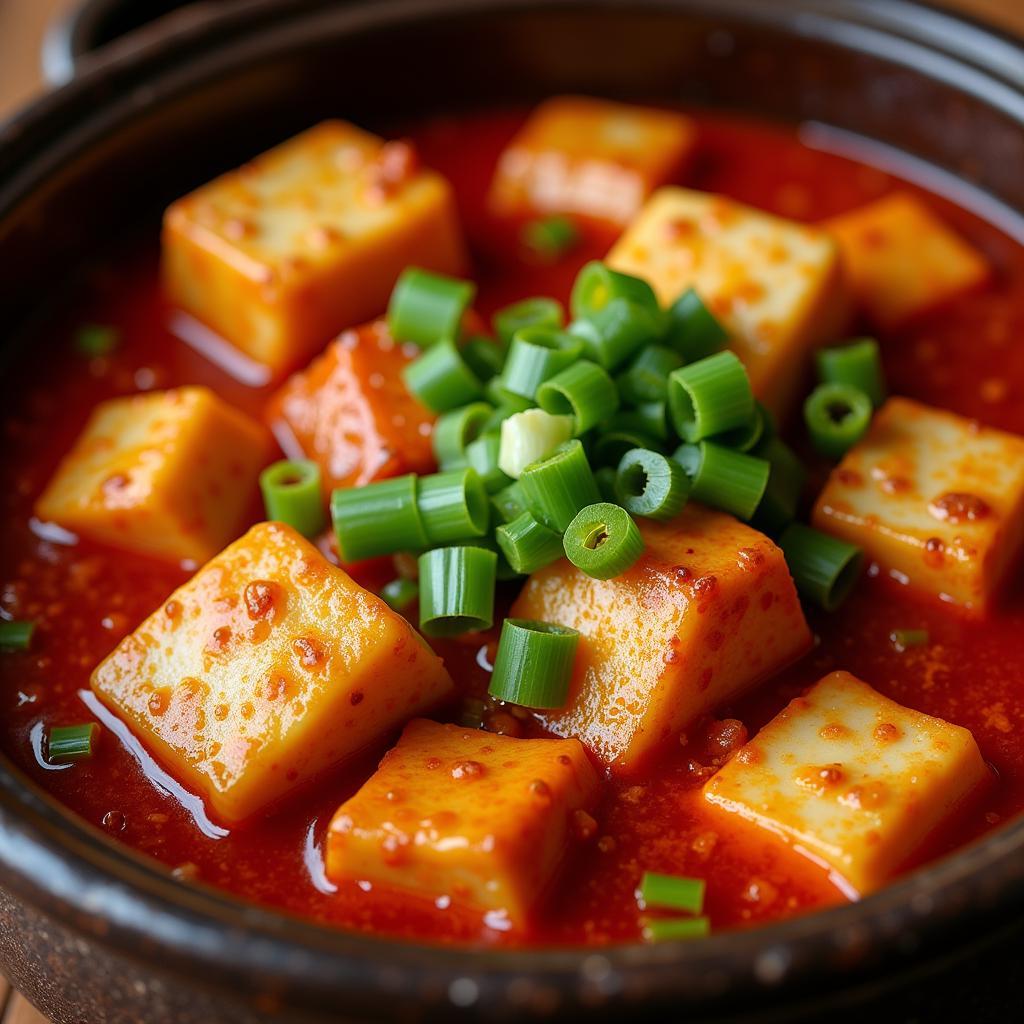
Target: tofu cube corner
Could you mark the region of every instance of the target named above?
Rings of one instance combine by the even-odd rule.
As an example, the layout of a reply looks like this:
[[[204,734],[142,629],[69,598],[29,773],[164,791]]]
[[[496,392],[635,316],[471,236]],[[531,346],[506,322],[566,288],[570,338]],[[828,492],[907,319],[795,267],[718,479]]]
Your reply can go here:
[[[498,915],[514,926],[528,921],[535,903],[548,889],[579,833],[573,818],[595,808],[600,781],[577,740],[515,739],[460,726],[416,719],[407,726],[398,744],[384,757],[377,772],[335,814],[326,839],[326,871],[333,882],[366,881],[433,901],[446,896],[458,908]]]
[[[383,313],[397,276],[410,263],[443,273],[463,273],[466,260],[452,189],[442,176],[420,167],[414,148],[407,142],[386,142],[343,121],[327,120],[176,201],[165,213],[163,236],[163,274],[169,301],[197,318],[277,377],[301,366],[341,330]]]
[[[371,481],[410,472],[428,473],[437,468],[431,441],[435,416],[407,391],[401,370],[415,357],[394,341],[382,319],[345,332],[306,369],[292,376],[271,398],[264,416],[289,457],[314,459],[320,466],[326,494],[338,487],[360,486]]]
[[[561,213],[582,215],[622,225],[635,215],[651,191],[681,173],[692,155],[697,131],[691,119],[678,113],[581,97],[566,96],[549,99],[536,108],[500,156],[490,194],[490,204],[497,213],[526,215]]]
[[[868,558],[899,580],[977,616],[985,613],[997,597],[1024,544],[1024,438],[903,398],[890,398],[876,415],[866,436],[846,454],[819,495],[813,513],[814,526],[864,548]]]
[[[201,795],[217,818],[237,824],[267,809],[320,773],[383,740],[410,717],[429,710],[449,696],[454,686],[441,661],[403,618],[329,562],[308,542],[284,524],[262,523],[227,548],[176,592],[95,669],[90,683],[97,696],[122,719],[185,787]]]
[[[272,441],[265,428],[203,387],[188,387],[109,400],[98,405],[35,505],[36,514],[88,539],[168,561],[203,564],[243,531],[258,498],[258,473],[272,456]]]
[[[612,249],[606,261],[615,269],[648,279],[663,305],[669,305],[692,287],[730,333],[730,346],[745,364],[756,396],[775,413],[782,417],[797,395],[813,349],[838,336],[848,320],[850,306],[837,243],[822,229],[779,218],[718,195],[671,187],[655,192]]]
[[[542,715],[542,722],[556,735],[578,737],[604,765],[620,775],[630,776],[649,764],[654,754],[702,716],[799,658],[811,646],[811,636],[781,551],[770,539],[727,515],[690,504],[674,522],[638,521],[647,550],[633,568],[611,581],[594,580],[563,559],[531,576],[509,614],[515,617],[552,622],[579,630],[580,638],[568,703],[562,711]]]
[[[829,867],[840,886],[861,895],[879,888],[907,865],[930,837],[990,781],[990,773],[969,730],[903,707],[846,672],[835,672],[818,681],[804,696],[794,699],[704,785],[703,795],[711,806],[786,839],[798,852]]]
[[[896,193],[827,221],[822,225],[837,239],[854,296],[869,318],[880,327],[890,328],[938,306],[979,285],[990,276],[990,268],[985,258],[944,223],[925,203],[908,193]]]

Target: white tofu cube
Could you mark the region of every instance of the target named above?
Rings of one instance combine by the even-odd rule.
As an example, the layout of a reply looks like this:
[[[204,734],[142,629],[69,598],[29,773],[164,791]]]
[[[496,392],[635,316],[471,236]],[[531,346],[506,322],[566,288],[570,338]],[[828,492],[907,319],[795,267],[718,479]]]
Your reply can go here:
[[[975,614],[983,613],[999,590],[1024,543],[1024,438],[982,426],[974,421],[903,398],[891,398],[876,415],[867,435],[851,449],[831,475],[815,506],[812,520],[818,528],[863,547],[869,558],[900,580]]]
[[[824,231],[767,214],[720,196],[678,188],[658,189],[612,249],[607,259],[611,267],[649,280],[663,305],[670,304],[692,287],[731,333],[730,345],[747,367],[755,394],[776,414],[782,415],[796,394],[811,350],[838,335],[847,318],[849,306],[836,242]]]
[[[456,275],[464,269],[465,255],[452,190],[443,177],[420,167],[414,148],[407,142],[386,142],[345,122],[327,121],[303,133],[172,204],[164,220],[163,257],[165,285],[171,301],[199,319],[277,376],[300,366],[343,329],[382,314],[398,274],[409,264]]]
[[[924,843],[990,781],[990,774],[970,731],[906,708],[886,698],[847,672],[835,672],[822,679],[803,696],[794,700],[737,753],[704,787],[705,800],[720,811],[735,815],[788,840],[799,853],[828,865],[852,893],[863,894],[882,886],[907,864]]]

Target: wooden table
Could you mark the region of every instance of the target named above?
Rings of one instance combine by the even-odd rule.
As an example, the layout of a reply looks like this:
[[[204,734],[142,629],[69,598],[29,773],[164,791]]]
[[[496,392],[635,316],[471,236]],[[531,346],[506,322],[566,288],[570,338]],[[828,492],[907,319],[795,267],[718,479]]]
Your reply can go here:
[[[30,99],[44,87],[40,74],[38,56],[40,43],[46,24],[56,14],[73,6],[75,0],[0,0],[0,118]],[[940,0],[947,6],[969,11],[977,16],[1024,34],[1024,0]],[[19,994],[11,991],[7,982],[0,976],[0,1024],[47,1024],[46,1020]]]

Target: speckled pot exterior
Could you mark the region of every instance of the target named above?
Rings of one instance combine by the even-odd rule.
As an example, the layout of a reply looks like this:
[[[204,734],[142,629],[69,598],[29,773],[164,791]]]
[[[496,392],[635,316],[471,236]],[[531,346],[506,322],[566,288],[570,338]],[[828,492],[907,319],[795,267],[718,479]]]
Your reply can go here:
[[[563,90],[680,100],[778,118],[816,120],[902,150],[987,193],[978,203],[1002,203],[1004,221],[1024,236],[1024,45],[908,0],[358,0],[248,0],[196,20],[165,36],[150,33],[114,44],[75,81],[0,128],[0,365],[18,343],[17,327],[52,296],[54,268],[79,265],[97,239],[131,226],[156,225],[164,204],[222,169],[324,116],[341,114],[372,126],[474,103],[525,100]],[[933,1020],[1024,1020],[1024,998],[1016,981],[1024,939],[1024,821],[1010,823],[969,848],[861,902],[756,931],[713,936],[702,943],[504,953],[433,948],[328,930],[242,903],[216,891],[176,883],[161,866],[140,858],[61,810],[0,757],[0,969],[59,1024],[244,1024],[266,1020],[296,1022],[666,1018],[700,1021]]]

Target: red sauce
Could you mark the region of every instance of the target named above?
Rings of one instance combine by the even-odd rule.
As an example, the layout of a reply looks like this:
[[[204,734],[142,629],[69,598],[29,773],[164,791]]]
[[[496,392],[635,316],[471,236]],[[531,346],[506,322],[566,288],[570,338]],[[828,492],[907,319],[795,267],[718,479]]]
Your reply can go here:
[[[33,651],[0,655],[0,747],[27,773],[87,821],[180,872],[255,901],[342,926],[431,940],[509,943],[596,943],[637,938],[640,928],[633,888],[645,868],[706,877],[707,906],[714,928],[746,926],[791,916],[844,899],[823,872],[782,845],[729,832],[703,811],[698,791],[718,756],[761,726],[802,688],[833,668],[850,669],[899,702],[971,728],[999,781],[933,856],[963,844],[1024,808],[1024,596],[1016,586],[999,611],[985,622],[968,622],[885,578],[867,578],[839,615],[811,617],[820,642],[813,653],[713,722],[703,723],[640,784],[609,781],[595,833],[576,855],[530,933],[504,934],[455,911],[411,904],[351,885],[325,893],[316,848],[332,813],[372,770],[380,750],[319,783],[280,812],[219,837],[217,828],[200,829],[179,797],[156,788],[151,775],[115,736],[106,731],[94,759],[57,772],[40,764],[32,744],[45,728],[88,718],[80,696],[96,663],[188,577],[185,571],[83,543],[68,547],[39,537],[30,530],[31,505],[95,404],[112,396],[188,383],[208,383],[239,407],[257,412],[268,395],[232,380],[167,332],[152,245],[131,243],[81,273],[62,308],[38,328],[24,358],[3,383],[0,429],[0,605],[10,616],[39,622]],[[1024,434],[1024,282],[1024,250],[1004,233],[945,199],[928,197],[943,217],[988,256],[996,270],[994,284],[881,341],[891,390]],[[870,166],[805,146],[792,130],[700,115],[700,157],[684,183],[720,192],[793,218],[813,221],[854,207],[905,184]],[[423,160],[453,180],[477,260],[482,314],[530,294],[566,295],[579,264],[604,253],[611,239],[595,230],[572,256],[554,267],[526,263],[512,228],[495,225],[485,213],[483,195],[498,153],[521,119],[517,113],[437,121],[412,131]],[[71,348],[75,328],[87,322],[115,325],[125,341],[111,357],[85,361]],[[487,682],[473,642],[447,645],[445,654],[465,693],[479,692]],[[928,628],[932,644],[898,653],[888,637],[894,628]]]

